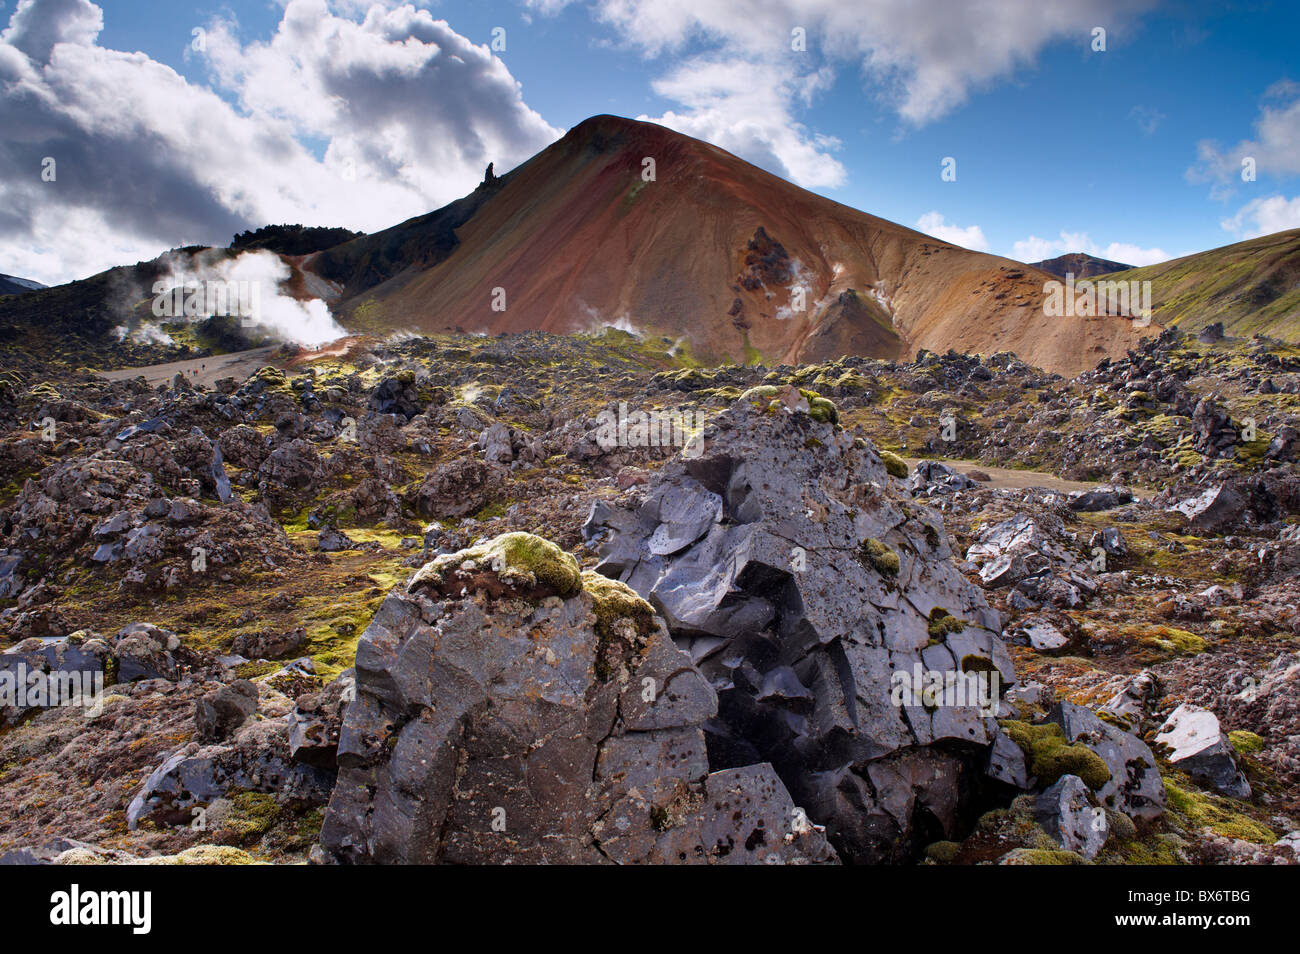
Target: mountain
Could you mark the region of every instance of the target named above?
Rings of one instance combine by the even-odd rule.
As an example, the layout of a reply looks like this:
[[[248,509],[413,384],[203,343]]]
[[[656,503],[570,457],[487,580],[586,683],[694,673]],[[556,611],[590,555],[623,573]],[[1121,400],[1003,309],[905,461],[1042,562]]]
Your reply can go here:
[[[1104,274],[1110,274],[1131,269],[1133,266],[1100,258],[1083,253],[1070,253],[1053,258],[1033,263],[1032,266],[1053,275],[1063,278],[1072,273],[1076,279],[1088,278]]]
[[[571,332],[610,324],[678,338],[701,361],[785,363],[820,360],[846,352],[889,358],[912,355],[919,348],[989,353],[1011,350],[1032,364],[1070,375],[1093,366],[1103,357],[1120,355],[1157,330],[1120,318],[1047,317],[1043,308],[1048,273],[1005,258],[969,251],[808,192],[711,145],[656,125],[605,115],[582,122],[558,141],[506,175],[486,179],[475,192],[437,211],[304,258],[303,267],[340,289],[330,304],[345,326],[358,330],[513,332],[528,330]]]
[[[47,287],[37,282],[0,273],[0,296],[11,295],[20,295]]]
[[[1150,281],[1154,321],[1164,326],[1177,325],[1192,332],[1221,321],[1229,334],[1244,337],[1259,333],[1293,343],[1300,342],[1300,228],[1241,242],[1154,265],[1131,269],[1121,275],[1124,281]]]

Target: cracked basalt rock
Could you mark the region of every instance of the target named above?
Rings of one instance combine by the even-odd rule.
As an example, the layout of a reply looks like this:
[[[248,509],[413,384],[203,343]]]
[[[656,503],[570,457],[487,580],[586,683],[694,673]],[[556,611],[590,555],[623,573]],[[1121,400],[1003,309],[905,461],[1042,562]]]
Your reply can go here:
[[[764,395],[743,397],[706,428],[703,453],[695,459],[676,459],[663,466],[635,511],[597,503],[583,531],[602,557],[597,571],[626,583],[650,602],[719,696],[719,714],[705,726],[710,769],[717,770],[769,762],[847,862],[901,861],[935,838],[951,836],[967,822],[972,789],[982,779],[997,728],[977,705],[895,704],[891,691],[897,673],[996,673],[1003,688],[1016,682],[1012,663],[1000,637],[1001,619],[955,567],[940,517],[893,486],[875,448],[834,426],[833,421]]]
[[[481,546],[435,558],[387,597],[357,645],[354,698],[346,707],[336,755],[339,773],[314,857],[318,862],[381,863],[825,862],[835,860],[823,834],[800,811],[770,765],[753,765],[739,771],[710,773],[703,725],[717,713],[717,696],[689,658],[675,647],[659,617],[627,587],[596,574],[580,573],[576,560],[547,541],[525,533],[507,533]]]
[[[1106,764],[1111,776],[1095,794],[1103,807],[1120,811],[1135,819],[1154,820],[1162,816],[1167,803],[1166,793],[1155,757],[1146,743],[1134,735],[1104,721],[1093,711],[1070,702],[1060,702],[1054,706],[1048,718],[1062,727],[1067,743],[1080,743],[1100,757]]]
[[[209,804],[235,790],[274,793],[280,799],[307,806],[325,804],[335,780],[333,771],[294,760],[290,752],[290,722],[284,718],[247,721],[225,741],[207,744],[196,740],[178,748],[152,772],[126,809],[128,827],[134,831],[145,819],[159,825],[192,825]]]
[[[1036,821],[1062,849],[1076,852],[1089,860],[1095,858],[1104,845],[1109,834],[1109,823],[1104,811],[1096,804],[1087,785],[1075,775],[1066,775],[1037,796],[1034,809]]]

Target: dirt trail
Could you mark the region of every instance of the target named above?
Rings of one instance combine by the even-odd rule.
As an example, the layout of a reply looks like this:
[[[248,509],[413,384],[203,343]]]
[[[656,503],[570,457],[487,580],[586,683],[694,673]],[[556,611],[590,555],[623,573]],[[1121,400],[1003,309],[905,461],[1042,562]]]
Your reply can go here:
[[[972,471],[980,471],[989,476],[990,480],[981,482],[985,487],[1023,489],[1033,487],[1045,488],[1066,493],[1077,490],[1089,490],[1103,485],[1099,482],[1090,482],[1067,480],[1047,473],[982,465],[977,462],[932,458],[964,474],[968,474]],[[905,458],[911,471],[921,459],[914,458]]]
[[[241,382],[262,366],[271,363],[270,358],[276,347],[268,346],[245,351],[156,365],[99,372],[99,376],[112,380],[128,380],[141,375],[152,385],[169,383],[178,372],[183,373],[188,381],[211,388],[219,378],[232,377]]]

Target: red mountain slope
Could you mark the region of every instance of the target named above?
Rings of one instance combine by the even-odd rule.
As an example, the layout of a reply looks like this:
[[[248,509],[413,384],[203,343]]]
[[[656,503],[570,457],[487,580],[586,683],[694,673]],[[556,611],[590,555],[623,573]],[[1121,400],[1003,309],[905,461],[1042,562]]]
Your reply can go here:
[[[1069,375],[1091,367],[1105,355],[1117,356],[1160,329],[1119,318],[1049,317],[1043,313],[1043,283],[1054,277],[1018,262],[962,249],[805,191],[714,146],[648,123],[600,115],[584,122],[528,162],[443,209],[309,257],[305,267],[343,287],[334,307],[344,323],[361,330],[578,331],[610,323],[684,339],[700,359],[778,362],[823,359],[848,352],[891,358],[923,348],[975,352],[1013,351],[1033,364]],[[644,181],[645,159],[654,160],[654,181]]]

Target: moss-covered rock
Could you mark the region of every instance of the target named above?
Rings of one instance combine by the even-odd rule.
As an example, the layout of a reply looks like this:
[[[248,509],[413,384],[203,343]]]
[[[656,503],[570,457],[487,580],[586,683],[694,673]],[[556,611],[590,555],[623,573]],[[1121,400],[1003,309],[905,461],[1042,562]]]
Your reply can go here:
[[[948,610],[941,607],[934,607],[929,614],[928,631],[931,640],[942,640],[946,635],[959,632],[967,626],[965,621],[953,616]]]
[[[1164,781],[1170,811],[1181,817],[1189,828],[1206,828],[1218,835],[1261,844],[1271,844],[1276,841],[1277,835],[1264,824],[1237,810],[1232,801],[1196,791],[1190,785],[1186,787],[1166,777]]]
[[[651,605],[625,584],[596,572],[588,570],[581,573],[581,589],[592,598],[597,632],[602,635],[608,635],[617,619],[631,619],[640,627],[648,626],[655,613]]]
[[[868,562],[881,574],[885,576],[897,576],[900,571],[901,563],[899,555],[882,542],[874,538],[869,538],[862,543],[861,548]]]
[[[999,864],[1006,865],[1049,865],[1053,866],[1074,865],[1087,865],[1087,860],[1081,855],[1072,851],[1026,848],[1018,848],[1006,854],[999,860]]]
[[[823,423],[838,424],[839,417],[838,409],[834,403],[813,391],[800,388],[799,393],[808,404],[808,415],[813,419]],[[778,385],[760,385],[743,392],[738,400],[764,404],[773,413],[779,406],[778,400],[786,388]]]
[[[1111,778],[1110,770],[1102,758],[1080,743],[1068,744],[1061,726],[1054,723],[1035,725],[1015,720],[999,720],[1005,733],[1024,751],[1030,772],[1036,776],[1041,787],[1051,785],[1064,775],[1071,774],[1076,775],[1095,791],[1105,785]]]
[[[576,558],[544,538],[525,532],[509,532],[483,544],[436,558],[417,572],[408,585],[409,592],[430,589],[445,595],[456,595],[464,588],[470,591],[485,590],[492,596],[510,596],[537,601],[551,595],[568,599],[582,590],[582,579]]]
[[[904,479],[908,477],[909,473],[909,469],[905,460],[897,454],[887,450],[881,450],[879,453],[889,475],[897,478]]]
[[[961,844],[951,841],[938,841],[928,846],[925,850],[925,856],[932,861],[942,864],[951,864],[956,860],[961,850]]]
[[[1264,739],[1255,733],[1245,730],[1235,730],[1228,733],[1228,737],[1235,750],[1239,753],[1244,755],[1257,753],[1264,748]]]

